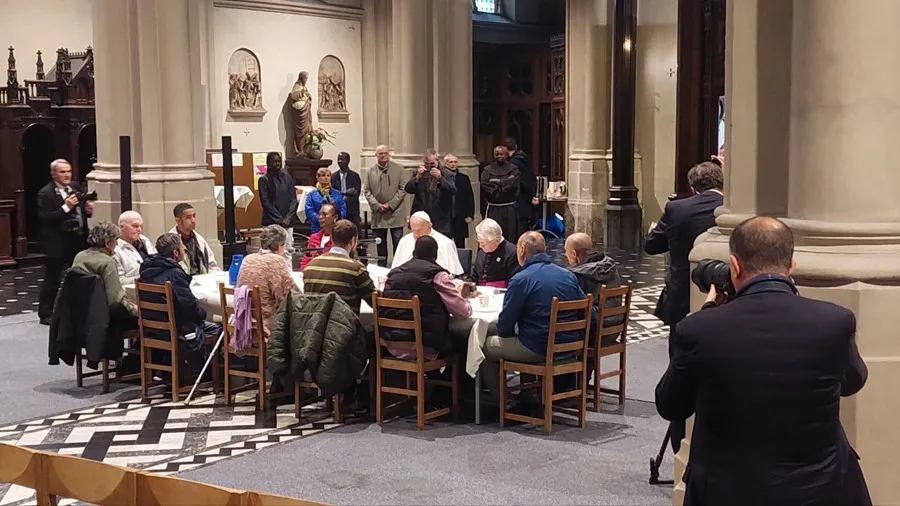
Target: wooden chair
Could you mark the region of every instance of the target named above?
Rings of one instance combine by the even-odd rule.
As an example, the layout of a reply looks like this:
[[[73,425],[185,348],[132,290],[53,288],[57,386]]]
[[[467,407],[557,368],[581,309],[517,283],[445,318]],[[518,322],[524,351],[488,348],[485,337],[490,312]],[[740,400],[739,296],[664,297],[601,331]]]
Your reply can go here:
[[[589,295],[584,300],[561,302],[556,296],[552,300],[545,364],[537,364],[500,360],[500,426],[504,426],[505,420],[509,419],[543,426],[545,433],[550,434],[552,430],[552,417],[554,411],[570,414],[575,414],[574,410],[553,405],[554,401],[580,396],[581,403],[577,411],[578,426],[583,428],[586,416],[587,358],[593,296]],[[511,393],[531,388],[541,388],[541,398],[543,406],[543,418],[536,418],[520,414],[507,412],[507,397]],[[578,386],[572,390],[554,394],[554,377],[572,373],[578,373]],[[515,371],[538,377],[535,381],[521,384],[515,387],[509,387],[506,380],[506,371]],[[575,341],[557,344],[556,337],[559,332],[583,331],[582,338]],[[560,313],[569,311],[582,311],[581,319],[568,322],[559,322]],[[568,358],[572,353],[575,358]]]
[[[597,322],[596,338],[591,340],[588,351],[589,358],[593,363],[593,388],[590,397],[593,411],[599,412],[601,397],[601,393],[617,395],[619,405],[624,404],[626,392],[626,348],[629,314],[633,287],[631,281],[624,285],[616,288],[609,288],[605,285],[601,286],[599,297],[599,316]],[[601,358],[619,354],[619,368],[605,373],[601,373]],[[601,380],[619,376],[619,389],[601,388]],[[607,318],[623,314],[623,320],[620,324],[607,327],[603,327],[603,321]],[[610,335],[617,336],[615,343],[603,347],[602,343],[603,337]],[[619,304],[613,307],[606,307],[607,302],[611,299],[618,300]]]
[[[173,505],[194,506],[214,505],[219,506],[244,506],[246,492],[168,476],[164,476],[145,472],[136,472],[135,504],[141,506],[169,506]]]
[[[98,376],[102,376],[101,381],[103,393],[109,393],[111,382],[125,382],[140,378],[140,372],[127,375],[122,374],[123,359],[130,355],[139,356],[140,350],[136,348],[136,344],[139,339],[139,334],[138,330],[126,331],[121,338],[127,342],[123,350],[123,355],[117,360],[112,360],[115,364],[115,375],[112,379],[110,376],[110,359],[101,359],[101,370],[84,373],[83,368],[86,359],[82,352],[83,348],[78,351],[75,361],[76,375],[76,384],[78,388],[84,388],[84,379]]]
[[[39,504],[47,504],[49,499],[44,489],[42,467],[42,452],[28,448],[6,443],[0,443],[0,483],[10,483],[35,490],[38,496]]]
[[[135,284],[135,291],[137,300],[140,341],[141,398],[147,399],[153,371],[163,371],[171,373],[172,397],[172,402],[178,402],[180,394],[189,392],[193,385],[181,386],[178,367],[180,363],[179,354],[179,341],[173,301],[174,297],[171,282],[167,281],[165,285],[156,285],[144,283],[138,280]],[[169,353],[171,358],[170,365],[157,364],[152,362],[151,352],[155,348]],[[165,314],[166,318],[164,322],[148,320],[143,317],[143,311],[156,311]],[[146,329],[152,329],[164,331],[169,333],[169,339],[147,338]],[[142,295],[148,293],[163,295],[165,303],[156,303],[144,301]],[[219,373],[218,360],[212,360],[212,387],[217,387]],[[206,343],[215,342],[219,336],[198,336],[197,339],[205,339]],[[206,382],[202,386],[209,387],[210,383]]]
[[[251,491],[246,493],[245,506],[325,506],[324,503],[321,503],[272,494]]]
[[[417,398],[417,429],[423,431],[425,421],[452,413],[455,422],[459,414],[458,397],[459,373],[455,356],[425,361],[419,298],[415,294],[411,300],[392,299],[381,297],[377,291],[373,295],[373,309],[376,346],[376,386],[375,390],[376,402],[376,423],[383,424],[383,411],[399,404],[383,407],[383,394],[388,393]],[[439,409],[425,413],[425,382],[452,388],[452,403],[450,408]],[[381,338],[381,331],[386,328],[412,330],[415,336],[415,342],[388,341]],[[387,387],[383,385],[383,370],[405,371],[406,375],[406,388]],[[412,320],[382,318],[378,310],[386,308],[412,311]],[[416,356],[414,361],[383,356],[387,348],[413,350]],[[452,381],[433,380],[426,377],[425,373],[445,367],[451,368]],[[410,375],[415,376],[416,390],[411,389]]]
[[[122,467],[77,457],[46,452],[42,454],[42,471],[46,488],[46,493],[50,499],[49,504],[56,505],[57,498],[72,499],[101,506],[117,506],[134,504],[135,488],[135,471]]]
[[[232,342],[235,327],[230,318],[235,312],[233,307],[228,304],[228,297],[234,297],[234,288],[227,287],[221,282],[219,286],[224,338],[222,346],[224,357],[224,393],[226,405],[233,405],[233,396],[237,393],[253,389],[257,389],[257,406],[259,410],[268,410],[270,403],[267,393],[266,366],[266,344],[261,307],[261,298],[259,286],[254,286],[250,293],[252,325],[250,331],[252,335],[253,342],[251,347],[241,351],[243,355],[257,358],[257,370],[249,372],[232,368],[232,356],[235,352]],[[249,378],[256,381],[238,388],[232,388],[231,377],[238,377]]]

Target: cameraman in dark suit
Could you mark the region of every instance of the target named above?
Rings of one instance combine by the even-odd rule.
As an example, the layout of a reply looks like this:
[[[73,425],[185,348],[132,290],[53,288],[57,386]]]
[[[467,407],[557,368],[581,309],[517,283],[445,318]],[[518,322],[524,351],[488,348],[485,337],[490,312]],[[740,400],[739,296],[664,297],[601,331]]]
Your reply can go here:
[[[856,454],[848,442],[839,417],[840,397],[853,395],[864,386],[868,373],[855,344],[856,321],[853,312],[836,305],[799,296],[790,276],[795,264],[793,258],[794,242],[790,228],[776,218],[754,217],[740,224],[730,236],[730,278],[736,293],[722,306],[722,296],[713,284],[702,310],[685,318],[673,328],[670,338],[672,357],[668,368],[656,388],[656,407],[663,417],[674,422],[695,415],[689,464],[683,478],[686,484],[685,505],[801,505],[856,506],[872,504]]]
[[[76,254],[86,248],[87,220],[92,214],[94,205],[77,182],[72,181],[72,169],[70,163],[62,158],[52,161],[50,167],[52,181],[39,190],[37,196],[38,215],[41,226],[40,237],[45,259],[45,271],[40,291],[38,313],[41,324],[49,325],[53,310],[55,299],[63,273],[70,267]]]

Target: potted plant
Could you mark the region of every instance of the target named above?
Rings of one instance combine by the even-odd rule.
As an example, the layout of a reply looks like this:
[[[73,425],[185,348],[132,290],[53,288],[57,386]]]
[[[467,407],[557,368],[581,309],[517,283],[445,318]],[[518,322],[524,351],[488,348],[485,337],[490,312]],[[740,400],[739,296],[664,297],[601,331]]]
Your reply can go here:
[[[326,130],[322,128],[315,128],[304,135],[304,152],[310,159],[319,160],[323,157],[323,144],[326,142],[333,144],[332,140],[334,136]]]

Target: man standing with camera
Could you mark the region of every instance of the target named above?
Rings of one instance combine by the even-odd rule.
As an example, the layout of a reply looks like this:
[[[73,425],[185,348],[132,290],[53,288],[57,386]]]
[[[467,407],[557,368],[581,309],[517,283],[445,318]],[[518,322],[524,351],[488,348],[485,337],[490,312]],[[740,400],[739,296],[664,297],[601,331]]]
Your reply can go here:
[[[694,276],[710,292],[703,309],[674,325],[670,338],[672,359],[656,390],[656,407],[663,418],[677,422],[695,415],[689,465],[683,477],[686,486],[685,505],[720,504],[734,506],[771,504],[849,506],[872,505],[857,457],[848,441],[840,421],[840,397],[856,394],[866,382],[867,370],[855,343],[856,321],[853,312],[836,305],[800,296],[792,280],[794,240],[790,229],[777,218],[755,217],[740,224],[731,235],[729,264],[733,298],[723,301],[720,274],[724,267],[704,269],[709,274]]]
[[[56,296],[63,273],[70,266],[76,254],[86,248],[87,218],[92,215],[96,194],[85,194],[81,186],[72,180],[72,169],[70,163],[63,159],[56,159],[50,165],[52,181],[39,190],[37,196],[38,217],[41,225],[40,238],[45,260],[45,273],[40,290],[38,312],[40,324],[49,325]]]

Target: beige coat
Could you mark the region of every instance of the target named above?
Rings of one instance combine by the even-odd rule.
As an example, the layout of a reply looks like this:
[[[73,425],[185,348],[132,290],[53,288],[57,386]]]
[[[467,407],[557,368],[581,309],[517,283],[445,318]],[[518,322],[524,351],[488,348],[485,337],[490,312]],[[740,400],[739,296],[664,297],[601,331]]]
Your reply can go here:
[[[372,166],[367,173],[363,192],[372,211],[371,225],[373,229],[380,229],[402,227],[406,226],[406,221],[404,201],[406,194],[404,187],[409,178],[406,170],[400,165],[392,161],[387,166],[386,170],[381,170],[377,164]],[[385,203],[391,208],[388,212],[378,212],[379,205]]]

